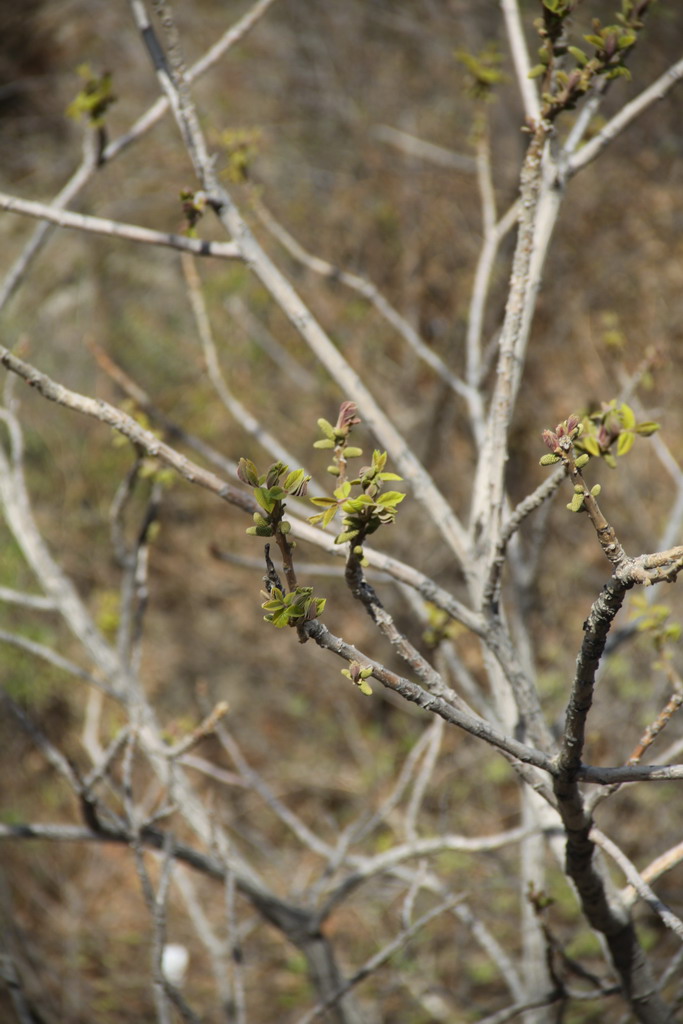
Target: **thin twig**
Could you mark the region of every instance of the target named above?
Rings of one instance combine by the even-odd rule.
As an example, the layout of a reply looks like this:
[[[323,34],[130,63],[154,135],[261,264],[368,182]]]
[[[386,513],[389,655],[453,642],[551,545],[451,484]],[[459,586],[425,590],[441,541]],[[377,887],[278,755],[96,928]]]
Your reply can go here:
[[[679,938],[683,939],[683,921],[668,908],[655,894],[635,866],[626,856],[620,848],[597,828],[593,827],[590,836],[602,850],[610,856],[623,872],[630,885],[640,897],[660,919],[665,926],[672,930]]]
[[[20,427],[15,415],[7,410],[0,410],[0,418],[7,424],[12,446],[12,463],[8,459],[2,444],[0,444],[0,498],[4,506],[7,523],[46,594],[55,601],[69,628],[80,641],[103,675],[105,685],[119,697],[127,688],[128,682],[117,658],[96,626],[70,579],[65,575],[52,557],[38,529],[33,516],[23,473],[23,441]],[[11,360],[17,360],[8,351],[4,350]]]
[[[517,82],[523,102],[527,121],[532,128],[536,125],[540,117],[540,106],[536,84],[529,76],[531,68],[527,46],[517,0],[499,0],[504,17],[509,44],[515,67]]]
[[[680,864],[683,859],[683,841],[672,847],[649,863],[640,873],[641,878],[648,884],[656,880],[663,874]],[[622,894],[624,899],[630,903],[635,898],[636,890],[631,886],[627,886]]]
[[[363,380],[351,367],[305,305],[286,277],[280,272],[256,240],[225,187],[220,183],[188,91],[177,87],[141,0],[129,0],[135,20],[149,50],[161,88],[169,98],[180,131],[189,146],[189,152],[208,200],[231,238],[237,243],[242,257],[307,344],[314,356],[328,371],[345,393],[352,394],[362,411],[365,423],[386,449],[444,537],[463,570],[467,572],[469,543],[465,530],[447,501],[392,422],[380,407]]]
[[[376,954],[371,957],[338,988],[330,997],[320,1002],[299,1020],[296,1024],[309,1024],[318,1017],[326,1010],[333,1006],[348,992],[354,987],[377,970],[385,963],[422,928],[446,911],[453,908],[463,897],[457,896],[450,898],[424,914],[409,926],[400,932]]]
[[[53,229],[49,222],[43,221],[34,230],[30,238],[8,272],[0,289],[0,310],[2,310],[17,289],[28,272],[32,263],[40,251]],[[93,174],[97,166],[96,152],[92,130],[86,130],[83,139],[83,156],[80,164],[70,179],[55,197],[50,205],[52,210],[64,209],[81,190]]]
[[[496,730],[482,719],[472,714],[465,713],[434,694],[429,693],[417,684],[400,676],[374,661],[353,646],[333,634],[318,619],[307,623],[302,627],[308,636],[320,646],[333,652],[347,662],[355,661],[372,668],[372,676],[389,689],[421,707],[442,717],[451,724],[456,725],[525,764],[533,765],[553,775],[556,771],[553,760],[544,753]]]
[[[417,819],[423,803],[427,789],[432,779],[443,739],[444,729],[444,719],[435,718],[429,730],[429,741],[420,767],[415,776],[411,796],[407,806],[404,824],[404,830],[408,843],[417,839]]]
[[[298,465],[298,459],[272,434],[264,428],[260,422],[232,392],[221,369],[210,320],[198,273],[192,257],[183,254],[181,261],[190,301],[210,381],[221,401],[236,422],[249,435],[274,459],[282,462],[289,466]],[[319,489],[319,485],[313,481],[313,485]]]
[[[95,399],[68,389],[0,345],[0,363],[23,379],[45,398],[111,426],[152,457],[158,458],[190,483],[196,484],[250,514],[260,510],[257,502],[246,492],[234,487],[211,472],[204,469],[158,438],[153,432],[145,429],[132,417],[101,399]],[[484,619],[469,609],[428,577],[411,566],[383,553],[363,548],[368,562],[409,586],[413,587],[427,600],[432,602],[477,634],[483,634],[488,630]],[[306,540],[338,557],[346,556],[343,548],[335,544],[332,536],[292,516],[292,535]]]
[[[108,143],[98,160],[92,132],[88,129],[84,136],[84,153],[82,162],[69,180],[50,204],[51,209],[64,208],[77,196],[98,168],[111,161],[125,149],[151,129],[170,108],[166,97],[160,97],[134,124],[130,130]],[[275,0],[259,0],[236,22],[223,35],[187,72],[187,81],[192,82],[209,70],[216,62],[245,36],[273,4]],[[0,310],[6,303],[18,286],[52,230],[49,222],[43,221],[35,230],[29,241],[7,275],[0,291]]]
[[[341,269],[325,260],[306,251],[278,221],[254,190],[251,196],[251,205],[259,220],[280,243],[293,258],[312,271],[332,281],[341,283],[360,294],[375,307],[382,317],[401,335],[418,357],[426,363],[457,394],[471,403],[477,398],[471,388],[452,372],[439,356],[427,345],[407,319],[401,315],[372,282],[361,276]]]
[[[100,678],[71,661],[45,645],[25,637],[0,630],[0,642],[13,646],[43,660],[57,668],[87,682],[108,696],[120,701],[121,695]]]
[[[622,133],[632,122],[645,112],[656,102],[664,98],[668,93],[683,77],[683,58],[675,63],[654,82],[634,99],[622,107],[601,130],[598,134],[575,153],[568,161],[567,171],[570,176],[575,174],[598,156],[606,146]]]
[[[371,129],[372,135],[381,141],[393,146],[412,158],[417,158],[451,171],[455,171],[467,174],[474,174],[476,170],[476,160],[468,154],[459,153],[415,136],[411,134],[388,125],[378,124]]]

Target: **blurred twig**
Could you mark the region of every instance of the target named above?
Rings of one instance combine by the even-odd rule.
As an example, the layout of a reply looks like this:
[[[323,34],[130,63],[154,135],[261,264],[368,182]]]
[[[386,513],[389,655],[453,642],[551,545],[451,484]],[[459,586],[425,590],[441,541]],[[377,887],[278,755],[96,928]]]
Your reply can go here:
[[[0,192],[0,209],[21,214],[53,223],[61,227],[127,240],[142,244],[166,247],[200,256],[209,256],[221,259],[240,259],[239,249],[233,243],[214,242],[171,233],[157,231],[139,226],[73,212],[38,202],[26,200]]]

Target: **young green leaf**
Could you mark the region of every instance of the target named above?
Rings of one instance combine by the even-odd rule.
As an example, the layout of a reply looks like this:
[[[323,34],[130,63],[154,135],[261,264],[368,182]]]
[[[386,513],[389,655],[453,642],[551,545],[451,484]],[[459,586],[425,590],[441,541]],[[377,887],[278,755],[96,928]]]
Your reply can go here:
[[[622,456],[628,453],[631,449],[635,441],[635,435],[631,430],[620,432],[617,443],[617,455]]]
[[[275,506],[275,501],[272,497],[269,489],[259,486],[254,489],[254,496],[256,500],[266,512],[271,513]]]
[[[317,424],[321,431],[325,434],[327,438],[333,442],[332,447],[334,447],[335,437],[335,431],[331,424],[325,418],[318,418]]]

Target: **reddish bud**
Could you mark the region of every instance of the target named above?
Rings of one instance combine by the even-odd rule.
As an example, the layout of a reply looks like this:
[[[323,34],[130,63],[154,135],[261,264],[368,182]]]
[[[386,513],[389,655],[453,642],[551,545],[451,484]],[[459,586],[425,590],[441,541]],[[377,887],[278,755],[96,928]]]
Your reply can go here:
[[[345,401],[340,406],[338,417],[335,430],[347,434],[352,426],[361,422],[361,419],[356,415],[357,409],[356,403],[351,401]]]

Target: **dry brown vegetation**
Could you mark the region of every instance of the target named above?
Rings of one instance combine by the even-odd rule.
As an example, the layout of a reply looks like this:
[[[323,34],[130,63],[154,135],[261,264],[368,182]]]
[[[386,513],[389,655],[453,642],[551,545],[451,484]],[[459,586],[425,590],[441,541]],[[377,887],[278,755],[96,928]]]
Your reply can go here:
[[[278,0],[247,36],[192,89],[217,169],[258,237],[391,418],[457,513],[467,519],[476,457],[465,405],[361,295],[304,267],[272,237],[259,214],[262,203],[308,252],[374,283],[453,372],[462,374],[469,305],[482,234],[474,145],[486,130],[499,214],[515,200],[528,137],[499,5],[468,0]],[[519,778],[497,751],[374,683],[370,699],[344,678],[330,653],[262,622],[262,541],[244,534],[249,518],[200,488],[158,476],[160,530],[151,542],[140,677],[168,744],[184,739],[219,701],[229,702],[224,726],[238,743],[249,770],[211,733],[193,747],[186,771],[208,815],[273,894],[293,905],[320,906],[352,862],[328,865],[267,805],[248,771],[256,772],[286,809],[330,847],[385,805],[415,755],[405,794],[352,852],[365,859],[419,837],[495,835],[526,823]],[[521,390],[509,431],[508,492],[513,506],[543,481],[541,430],[614,398],[629,398],[640,419],[658,420],[662,433],[637,443],[615,472],[594,460],[588,474],[625,549],[635,554],[680,542],[683,451],[683,256],[681,90],[669,92],[570,183],[546,263]],[[338,902],[322,929],[348,977],[413,920],[450,896],[460,901],[429,922],[328,1016],[332,1020],[417,1024],[512,1019],[588,1024],[633,1019],[563,871],[549,852],[516,841],[487,852],[442,851],[372,877]],[[59,228],[3,309],[3,344],[65,386],[141,415],[111,371],[114,365],[150,397],[145,420],[171,445],[203,462],[170,424],[216,448],[231,467],[244,455],[264,468],[273,460],[228,412],[210,382],[178,252]],[[9,983],[0,988],[1,1019],[85,1024],[164,1019],[151,983],[154,931],[131,845],[33,840],[2,835],[0,881],[3,948],[21,980],[26,1018],[19,1016]],[[115,140],[157,98],[159,88],[126,4],[33,1],[20,16],[4,11],[2,190],[49,202],[77,166],[84,125],[64,115],[80,86],[77,65],[111,71],[116,101],[105,116],[108,137]],[[4,399],[23,424],[28,487],[40,533],[109,643],[120,633],[122,571],[112,546],[112,501],[138,456],[104,425],[44,399],[8,374]],[[334,422],[343,394],[261,284],[239,261],[195,260],[229,389],[320,483],[325,481],[326,452],[313,452],[319,416]],[[2,826],[30,823],[84,824],[83,807],[45,752],[49,741],[85,777],[93,764],[86,726],[97,715],[97,740],[104,749],[127,723],[121,704],[106,699],[99,710],[86,684],[7,642],[0,647],[0,684],[11,700],[0,717]],[[305,954],[232,884],[177,866],[215,933],[229,945],[224,989],[179,886],[170,882],[166,937],[191,951],[183,999],[201,1021],[299,1022],[318,999]],[[568,484],[523,525],[521,559],[540,563],[527,587],[503,590],[512,631],[554,735],[559,740],[585,618],[611,571],[587,517],[568,513]],[[586,732],[586,763],[622,765],[680,684],[680,653],[654,630],[634,628],[643,607],[627,600],[610,638]],[[198,184],[169,115],[92,177],[72,208],[84,213],[180,234],[186,229],[179,193]],[[624,786],[596,811],[597,822],[640,870],[681,841],[676,780]],[[464,676],[484,699],[493,699],[479,638],[451,622],[446,651],[429,647],[421,598],[369,573],[396,623],[459,693]],[[300,579],[328,598],[323,623],[397,674],[407,671],[344,583],[342,562],[302,543],[297,550]],[[663,0],[653,6],[629,62],[633,80],[613,82],[594,131],[681,56],[683,8]],[[464,576],[414,495],[373,546],[411,564],[467,604]],[[0,631],[44,644],[89,670],[94,668],[58,613],[2,601]],[[670,1007],[681,1006],[680,939],[643,901],[634,901],[633,919]],[[174,11],[190,66],[250,5],[197,0]],[[137,803],[148,811],[164,804],[168,792],[126,740],[100,797],[125,816],[124,757]],[[492,388],[515,233],[505,239],[493,270],[483,332]],[[486,955],[478,928],[488,929],[519,973],[529,1000],[552,989],[553,1004],[516,1018],[492,1016],[516,1000],[495,956]],[[473,97],[457,50],[477,53],[495,41],[505,77],[487,104]],[[8,526],[0,524],[0,587],[36,593],[36,580]],[[35,228],[33,221],[2,213],[3,269],[7,273]],[[683,917],[683,868],[675,859],[652,887],[674,914]],[[155,479],[139,480],[121,516],[130,542],[148,508]],[[674,714],[645,761],[680,763],[683,731]],[[399,147],[387,126],[459,155],[459,168]],[[180,841],[217,857],[173,807],[160,824]],[[576,13],[579,26],[611,17],[618,4],[585,0]],[[653,599],[679,621],[681,598],[668,584]],[[209,210],[196,228],[201,238],[226,239]],[[138,852],[155,884],[164,876],[163,856]],[[539,2],[520,4],[531,48]],[[363,422],[352,437],[368,453],[378,444]],[[248,148],[246,175],[235,158]],[[617,887],[625,877],[609,862]]]

